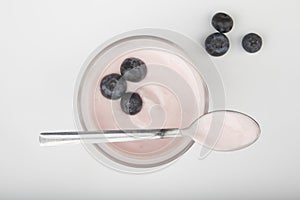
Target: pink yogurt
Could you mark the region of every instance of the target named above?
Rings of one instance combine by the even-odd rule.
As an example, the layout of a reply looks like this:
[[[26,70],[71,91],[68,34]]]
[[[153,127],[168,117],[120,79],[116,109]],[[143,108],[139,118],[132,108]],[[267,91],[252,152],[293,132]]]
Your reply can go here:
[[[188,126],[192,121],[205,112],[207,106],[206,97],[206,87],[198,73],[193,66],[182,58],[166,51],[149,49],[143,49],[128,53],[114,60],[102,72],[95,86],[94,93],[94,115],[97,129],[117,129],[162,128],[175,128]],[[104,97],[99,90],[99,83],[104,76],[111,73],[120,73],[120,65],[127,57],[136,57],[141,59],[146,63],[148,72],[144,80],[136,83],[127,82],[128,87],[126,91],[138,92],[142,98],[143,102],[143,108],[138,114],[130,116],[121,111],[120,100],[110,100]],[[112,149],[125,156],[144,159],[144,158],[156,156],[172,150],[192,140],[186,137],[185,138],[169,139],[146,141],[125,142],[113,143],[109,144]]]

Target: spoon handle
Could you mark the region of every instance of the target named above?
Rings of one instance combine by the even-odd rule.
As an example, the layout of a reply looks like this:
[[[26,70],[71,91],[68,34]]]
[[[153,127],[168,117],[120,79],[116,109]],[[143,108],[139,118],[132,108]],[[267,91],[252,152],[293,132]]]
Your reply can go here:
[[[182,135],[179,129],[173,128],[168,129],[152,129],[130,130],[106,130],[88,131],[52,132],[44,132],[40,133],[39,138],[39,142],[41,146],[54,146],[66,144],[77,144],[81,142],[86,143],[90,143],[94,144],[98,143],[117,142],[137,141],[142,140],[146,140],[161,139],[168,138],[181,137]]]

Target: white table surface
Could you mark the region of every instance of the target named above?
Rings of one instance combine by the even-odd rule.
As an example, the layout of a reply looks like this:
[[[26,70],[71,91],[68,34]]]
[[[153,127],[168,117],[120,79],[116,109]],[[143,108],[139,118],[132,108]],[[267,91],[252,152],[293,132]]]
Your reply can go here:
[[[149,1],[127,0],[113,0],[71,1],[5,0],[0,2],[0,121],[0,199],[169,199],[300,199],[300,137],[299,124],[300,98],[299,94],[300,78],[299,53],[300,41],[299,10],[300,3],[296,0],[279,1],[261,0],[244,1],[238,0],[175,0],[171,1],[153,0]],[[218,11],[227,11],[234,19],[235,27],[228,35],[231,41],[231,49],[226,56],[213,59],[223,78],[226,95],[226,104],[228,109],[233,109],[248,113],[260,122],[262,130],[262,136],[254,145],[244,150],[230,153],[213,153],[204,160],[197,160],[197,150],[192,149],[179,160],[168,168],[154,173],[143,175],[122,174],[105,167],[94,160],[80,145],[51,148],[40,148],[38,141],[38,133],[43,130],[74,129],[72,102],[74,84],[80,68],[85,59],[98,45],[117,34],[134,29],[149,27],[171,29],[189,36],[202,43],[207,35],[214,31],[210,24],[211,16]],[[257,32],[264,37],[264,46],[260,53],[252,56],[244,52],[240,44],[242,36],[251,31]]]

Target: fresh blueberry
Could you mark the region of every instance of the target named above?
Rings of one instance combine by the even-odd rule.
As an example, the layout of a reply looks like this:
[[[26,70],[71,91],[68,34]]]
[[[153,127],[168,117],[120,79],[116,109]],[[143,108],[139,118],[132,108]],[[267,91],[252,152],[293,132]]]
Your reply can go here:
[[[229,47],[229,40],[224,34],[220,33],[216,32],[218,33],[214,33],[208,36],[205,41],[205,48],[208,53],[213,56],[221,56],[225,54],[228,51]]]
[[[146,65],[141,59],[132,57],[124,60],[122,64],[121,63],[120,71],[124,78],[129,81],[136,82],[140,81],[145,77],[147,73],[147,69]]]
[[[221,33],[226,33],[230,31],[232,29],[233,25],[233,21],[231,17],[228,14],[220,12],[214,15],[212,19],[212,25],[215,29]]]
[[[100,90],[103,96],[109,99],[118,99],[125,93],[127,88],[127,84],[120,74],[112,73],[113,74],[106,75],[101,81],[100,86]]]
[[[141,111],[143,103],[142,99],[138,93],[130,92],[126,92],[128,93],[123,94],[120,102],[121,108],[125,113],[130,115],[134,115]]]
[[[262,46],[262,38],[258,35],[254,33],[250,33],[244,36],[242,41],[242,45],[245,50],[250,53],[254,53],[260,50]]]

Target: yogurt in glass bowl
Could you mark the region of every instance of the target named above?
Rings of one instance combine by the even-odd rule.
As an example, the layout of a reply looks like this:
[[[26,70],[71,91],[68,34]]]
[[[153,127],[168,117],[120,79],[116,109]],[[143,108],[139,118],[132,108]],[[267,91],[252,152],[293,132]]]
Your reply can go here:
[[[211,103],[221,109],[224,105],[224,92],[221,79],[217,71],[202,47],[191,39],[173,31],[158,29],[141,29],[118,35],[100,46],[92,53],[83,66],[77,81],[74,98],[74,110],[76,125],[79,130],[114,130],[137,129],[183,128],[188,126],[198,117],[208,112],[209,98],[207,83],[212,84],[215,92],[210,93],[210,97],[218,100]],[[89,144],[82,142],[87,151],[100,162],[114,169],[125,172],[138,173],[147,172],[159,169],[170,164],[190,149],[194,142],[191,138],[186,137],[156,140],[108,143],[102,144]],[[127,58],[138,58],[144,61],[147,67],[147,76],[139,82],[133,82],[127,81],[127,91],[139,93],[143,101],[142,111],[134,115],[129,115],[123,112],[120,106],[120,100],[111,100],[104,97],[101,93],[99,85],[103,77],[112,73],[120,73],[121,63]]]

